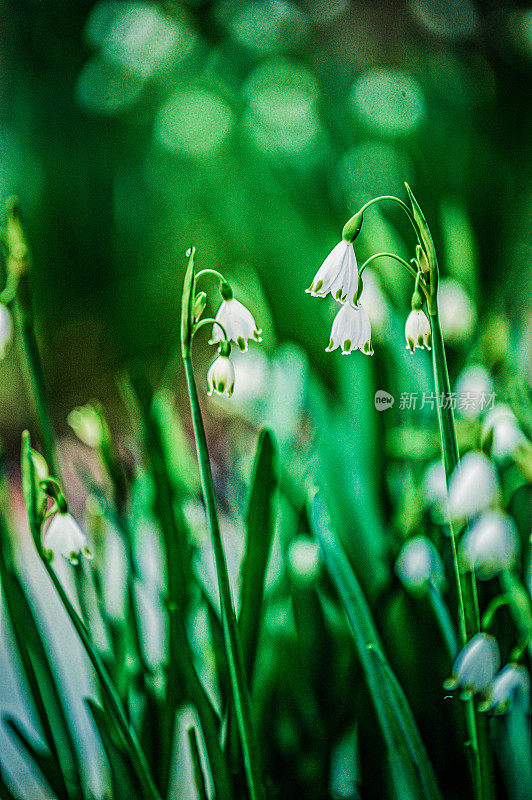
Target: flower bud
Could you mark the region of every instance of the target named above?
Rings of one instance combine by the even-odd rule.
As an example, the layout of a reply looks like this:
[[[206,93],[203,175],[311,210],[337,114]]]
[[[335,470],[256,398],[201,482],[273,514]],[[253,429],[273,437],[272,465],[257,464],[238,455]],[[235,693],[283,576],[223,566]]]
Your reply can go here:
[[[348,220],[342,231],[342,238],[343,240],[352,244],[357,237],[361,229],[363,222],[363,212],[359,211]]]
[[[405,335],[407,343],[406,346],[413,354],[417,346],[421,349],[427,348],[429,351],[431,348],[431,328],[429,320],[422,310],[417,310],[413,308],[406,321],[405,328]]]
[[[513,709],[519,709],[528,715],[530,704],[530,677],[527,669],[521,665],[510,663],[505,666],[496,676],[489,688],[486,699],[479,707],[481,711],[491,710],[496,714],[504,714]]]
[[[479,578],[485,580],[491,579],[503,571],[511,568],[515,562],[519,551],[519,535],[513,520],[507,515],[497,511],[489,511],[480,516],[473,526],[466,532],[461,544],[461,556],[468,568],[475,571]]]
[[[220,348],[220,354],[211,365],[208,371],[207,379],[209,396],[215,393],[221,395],[225,394],[230,398],[234,390],[235,377],[234,368],[227,351],[227,347],[223,347],[229,343],[223,342]]]
[[[101,415],[95,407],[88,402],[86,405],[74,408],[69,414],[67,418],[67,422],[74,432],[83,443],[92,448],[97,448],[101,446],[105,433],[104,426],[104,422]]]
[[[429,274],[430,270],[428,259],[426,254],[424,250],[419,243],[416,246],[416,259],[421,269],[424,274]]]
[[[419,595],[424,594],[431,583],[438,590],[444,583],[444,571],[442,562],[438,552],[430,540],[424,537],[414,537],[405,543],[395,564],[395,571],[407,591]]]
[[[205,308],[206,304],[207,295],[204,291],[200,291],[196,296],[194,301],[193,310],[193,321],[196,322],[199,320]]]
[[[492,462],[480,452],[472,451],[464,456],[454,471],[449,482],[448,499],[448,507],[451,520],[458,521],[472,517],[494,505],[497,501],[499,496],[499,484],[496,471]]]
[[[444,688],[449,690],[461,687],[463,691],[463,698],[465,699],[478,692],[483,693],[488,688],[500,666],[500,655],[498,645],[494,637],[484,633],[479,633],[472,638],[459,653],[454,663],[451,678],[445,681]]]

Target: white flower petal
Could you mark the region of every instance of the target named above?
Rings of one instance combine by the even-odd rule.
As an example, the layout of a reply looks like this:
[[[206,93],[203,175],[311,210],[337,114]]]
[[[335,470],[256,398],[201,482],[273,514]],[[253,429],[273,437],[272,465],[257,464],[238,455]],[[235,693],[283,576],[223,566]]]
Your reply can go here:
[[[496,471],[492,462],[480,452],[472,451],[464,456],[452,474],[449,483],[448,498],[449,514],[452,520],[461,520],[465,518],[470,518],[487,509],[495,503],[499,494],[499,484]]]
[[[474,525],[465,534],[461,544],[461,553],[465,562],[470,569],[475,570],[479,578],[487,580],[494,577],[502,571],[513,567],[519,551],[519,535],[513,520],[509,516],[498,511],[488,511],[482,515]]]
[[[261,336],[262,331],[257,326],[254,318],[250,311],[239,301],[234,298],[227,300],[223,300],[217,312],[215,319],[224,327],[229,339],[235,342],[243,353],[248,347],[247,343],[248,339],[252,339],[258,342],[262,341]],[[213,344],[223,341],[224,337],[221,329],[219,325],[213,325],[213,331],[210,343]]]
[[[500,655],[498,646],[494,637],[484,633],[479,633],[472,638],[459,653],[453,665],[453,677],[445,686],[456,688],[460,686],[468,693],[484,692],[489,686],[498,670],[500,665]]]
[[[209,368],[207,376],[208,390],[208,394],[212,396],[213,392],[221,395],[225,394],[230,398],[234,390],[235,374],[233,365],[229,357],[220,355],[215,360]]]
[[[342,240],[333,249],[327,257],[316,274],[307,292],[316,297],[324,297],[330,292],[335,299],[342,302],[346,301],[353,302],[358,285],[358,270],[355,253],[352,244]]]
[[[81,552],[90,555],[87,546],[86,536],[81,530],[77,523],[70,513],[63,514],[58,512],[52,518],[44,536],[44,548],[54,554],[60,553],[74,564],[78,563],[79,559],[78,557]]]

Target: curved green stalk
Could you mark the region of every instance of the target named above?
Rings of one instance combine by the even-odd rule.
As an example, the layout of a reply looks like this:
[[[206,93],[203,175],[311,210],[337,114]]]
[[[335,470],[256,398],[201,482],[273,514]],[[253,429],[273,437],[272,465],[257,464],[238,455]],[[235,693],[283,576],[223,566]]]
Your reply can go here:
[[[386,252],[381,252],[372,255],[363,263],[359,270],[359,276],[363,273],[364,269],[374,260],[380,257],[388,257],[393,259],[397,261],[403,265],[414,279],[417,279],[418,273],[411,264],[409,264],[406,260],[395,254]]]
[[[231,591],[217,511],[208,450],[204,427],[190,354],[184,354],[183,359],[191,407],[199,464],[202,487],[213,547],[220,598],[220,603],[223,631],[229,666],[232,692],[241,740],[247,779],[251,800],[261,800],[265,797],[260,770],[258,749],[252,722],[250,697],[246,678],[241,644]]]
[[[37,551],[66,611],[97,674],[104,695],[115,723],[130,757],[131,763],[146,800],[162,800],[151,775],[146,759],[134,730],[129,723],[116,689],[98,653],[93,646],[87,628],[71,602],[43,549],[41,535],[41,523],[36,501],[36,481],[29,434],[26,430],[22,437],[22,450],[21,454],[24,496],[31,534]]]
[[[472,758],[475,793],[478,800],[494,800],[494,790],[487,718],[478,712],[478,702],[474,697],[466,701],[466,717],[470,739],[470,749]],[[480,621],[475,576],[473,572],[461,573],[458,558],[455,532],[451,523],[450,535],[458,594],[461,637],[463,644],[480,630]],[[429,311],[432,331],[432,350],[435,392],[438,397],[450,397],[450,386],[443,337],[438,314],[437,299],[429,306]],[[447,403],[438,403],[438,415],[444,464],[447,483],[459,462],[459,454],[452,406]]]

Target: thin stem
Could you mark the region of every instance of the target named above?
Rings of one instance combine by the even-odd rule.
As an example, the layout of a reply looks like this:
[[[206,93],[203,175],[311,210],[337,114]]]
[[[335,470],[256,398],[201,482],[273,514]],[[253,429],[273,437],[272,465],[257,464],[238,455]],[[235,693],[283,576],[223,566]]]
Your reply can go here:
[[[450,658],[454,660],[459,649],[453,624],[449,611],[439,592],[432,583],[429,583],[428,592],[428,596],[433,610],[441,631],[443,638],[449,654]]]
[[[219,326],[222,332],[225,341],[229,341],[229,339],[225,327],[217,320],[213,318],[205,318],[194,325],[192,336],[196,334],[198,330],[206,325],[213,325],[215,324]]]
[[[225,282],[225,277],[219,272],[210,268],[206,268],[201,270],[195,274],[195,278],[196,282],[201,277],[209,275],[215,276],[217,278],[222,282]]]
[[[199,800],[208,800],[208,797],[206,789],[206,782],[201,762],[196,730],[192,725],[187,731],[193,770],[194,781]]]
[[[373,255],[368,258],[359,269],[359,275],[361,275],[366,267],[374,260],[380,257],[388,257],[393,259],[397,261],[403,265],[414,279],[417,279],[418,273],[411,264],[399,256],[395,254],[386,252],[381,252]],[[423,289],[425,290],[427,288],[423,281]]]
[[[19,327],[22,339],[26,364],[26,371],[30,392],[34,402],[41,433],[43,452],[50,471],[53,476],[60,478],[55,438],[49,414],[45,387],[44,376],[37,341],[35,336],[31,289],[28,275],[21,278],[14,304],[16,321]]]
[[[228,659],[232,692],[241,739],[246,773],[251,800],[262,800],[265,796],[260,773],[258,751],[251,715],[251,706],[238,627],[231,592],[224,549],[220,530],[208,450],[205,432],[193,370],[191,356],[183,356],[198,456],[202,487],[213,547],[217,574],[224,639]]]
[[[123,737],[125,744],[130,752],[131,762],[143,791],[145,797],[151,800],[161,800],[159,793],[151,775],[146,759],[134,730],[129,723],[116,690],[99,655],[92,645],[89,634],[83,621],[74,608],[53,568],[47,559],[43,558],[42,560],[49,576],[98,676],[104,694],[115,722]]]
[[[480,800],[493,800],[494,794],[491,757],[487,724],[486,718],[479,713],[477,700],[473,698],[466,700],[466,718],[469,734],[473,768],[473,779],[476,797]],[[467,640],[480,630],[480,619],[475,576],[473,572],[462,575],[459,566],[455,532],[451,523],[450,533],[459,604],[459,613],[462,641]],[[432,332],[432,351],[435,389],[437,396],[450,397],[450,385],[443,338],[436,303],[435,308],[429,309]],[[459,462],[459,454],[455,427],[453,410],[450,404],[438,403],[438,415],[446,479],[448,486],[452,474]]]
[[[407,216],[417,236],[417,227],[412,213],[408,206],[401,200],[395,196],[383,195],[372,199],[362,206],[358,213],[361,214],[373,204],[384,201],[391,201],[397,203]]]

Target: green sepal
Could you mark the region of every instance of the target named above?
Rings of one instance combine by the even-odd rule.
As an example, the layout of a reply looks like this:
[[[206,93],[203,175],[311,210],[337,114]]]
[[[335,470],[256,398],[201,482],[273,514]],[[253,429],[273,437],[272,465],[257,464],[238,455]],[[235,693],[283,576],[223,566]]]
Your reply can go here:
[[[40,510],[42,506],[39,502],[39,488],[36,473],[35,466],[32,455],[31,441],[29,431],[25,430],[22,434],[21,457],[22,491],[29,522],[30,531],[38,552],[42,557],[44,554],[40,533],[42,520]]]
[[[193,309],[194,303],[194,286],[195,282],[194,267],[194,262],[195,248],[191,247],[189,251],[189,258],[187,268],[184,279],[182,297],[181,336],[181,350],[183,358],[190,355],[191,349],[194,315]]]

